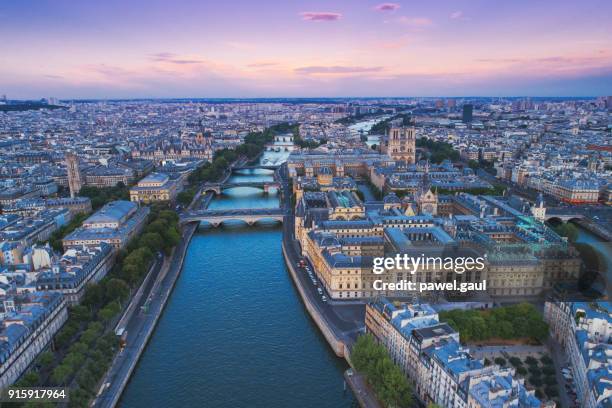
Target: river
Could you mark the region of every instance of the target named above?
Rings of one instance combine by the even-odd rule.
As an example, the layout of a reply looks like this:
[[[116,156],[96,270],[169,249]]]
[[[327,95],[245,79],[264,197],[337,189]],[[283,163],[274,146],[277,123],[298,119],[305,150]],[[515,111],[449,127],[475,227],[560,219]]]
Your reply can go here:
[[[342,373],[348,366],[333,353],[304,308],[285,266],[281,251],[281,229],[274,222],[246,228],[242,223],[230,223],[220,228],[202,226],[191,241],[180,276],[166,308],[121,400],[120,406],[125,408],[186,407],[354,407],[356,403],[348,391],[344,393]],[[278,207],[277,194],[263,195],[261,191],[253,188],[233,188],[212,200],[209,209]],[[242,170],[232,175],[231,181],[272,180],[272,172],[265,170]],[[268,164],[282,160],[287,156],[282,153],[267,152],[262,159]]]
[[[603,240],[585,229],[577,225],[579,233],[576,242],[583,243],[588,243],[600,252],[606,264],[607,268],[607,282],[612,282],[612,243],[603,241]]]
[[[358,122],[347,127],[352,133],[359,134],[362,132],[367,135],[367,139],[366,144],[370,147],[375,144],[377,145],[380,144],[380,135],[368,135],[368,133],[373,126],[383,120],[388,119],[392,115],[384,115],[379,117]]]

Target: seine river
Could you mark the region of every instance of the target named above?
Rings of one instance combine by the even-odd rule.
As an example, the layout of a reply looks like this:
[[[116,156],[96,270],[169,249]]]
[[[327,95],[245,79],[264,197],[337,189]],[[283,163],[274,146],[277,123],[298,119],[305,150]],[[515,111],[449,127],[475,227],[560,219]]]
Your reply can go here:
[[[357,407],[350,392],[343,392],[343,372],[348,366],[333,353],[304,308],[284,264],[281,249],[281,228],[274,224],[246,227],[238,223],[215,229],[204,226],[194,236],[189,247],[181,274],[161,319],[121,400],[121,408],[244,407]],[[278,207],[277,194],[264,195],[260,190],[251,188],[235,188],[214,199],[208,208]],[[232,176],[232,181],[272,180],[272,172],[264,170],[245,170]],[[267,164],[283,158],[283,154],[266,152]]]

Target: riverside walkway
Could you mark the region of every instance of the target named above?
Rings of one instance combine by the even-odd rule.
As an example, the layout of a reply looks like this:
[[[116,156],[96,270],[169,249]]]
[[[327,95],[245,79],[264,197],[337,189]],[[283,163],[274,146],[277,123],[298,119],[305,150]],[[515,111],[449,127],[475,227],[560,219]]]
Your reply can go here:
[[[129,381],[131,375],[153,332],[181,270],[185,253],[193,234],[198,226],[194,224],[190,224],[184,230],[181,241],[174,250],[171,256],[165,259],[149,292],[144,295],[135,306],[139,310],[124,322],[127,333],[127,347],[114,358],[102,382],[101,390],[91,406],[98,408],[112,408],[116,406],[124,389]],[[141,309],[146,304],[146,310]]]

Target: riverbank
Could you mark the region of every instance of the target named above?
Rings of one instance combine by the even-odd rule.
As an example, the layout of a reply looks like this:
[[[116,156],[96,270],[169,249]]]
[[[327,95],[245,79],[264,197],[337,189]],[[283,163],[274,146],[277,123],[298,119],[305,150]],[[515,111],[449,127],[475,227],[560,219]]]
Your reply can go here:
[[[327,341],[329,345],[337,356],[349,360],[345,343],[341,340],[339,334],[335,333],[331,325],[326,320],[306,293],[305,289],[302,285],[301,281],[298,279],[295,267],[298,259],[291,259],[288,254],[285,244],[286,240],[282,239],[282,250],[286,265],[289,271],[295,286],[298,291],[306,309],[313,320]]]
[[[128,343],[126,347],[113,361],[102,383],[103,387],[101,392],[93,403],[93,407],[112,408],[116,406],[150,338],[164,309],[181,271],[186,252],[197,226],[192,224],[186,227],[179,245],[174,249],[171,257],[164,264],[151,290],[145,298],[148,305],[148,312],[144,313],[142,311],[135,314],[129,310],[125,310],[133,315],[123,323],[128,333]]]

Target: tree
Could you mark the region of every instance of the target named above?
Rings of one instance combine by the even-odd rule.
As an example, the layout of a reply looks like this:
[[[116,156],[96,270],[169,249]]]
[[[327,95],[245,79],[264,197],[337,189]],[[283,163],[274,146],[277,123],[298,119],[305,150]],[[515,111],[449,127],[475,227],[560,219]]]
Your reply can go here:
[[[574,224],[570,223],[562,223],[553,228],[557,234],[562,236],[567,237],[570,242],[574,242],[578,239],[579,232],[577,228]]]
[[[164,242],[162,237],[159,233],[155,232],[148,232],[141,236],[139,241],[139,245],[148,247],[152,251],[156,252],[161,250],[164,246]]]
[[[61,385],[65,383],[65,382],[72,373],[72,369],[69,365],[62,363],[53,370],[51,377],[52,382],[57,385]]]
[[[111,300],[115,300],[123,301],[128,298],[130,291],[128,284],[124,280],[117,278],[111,278],[106,284],[106,299]]]
[[[38,365],[41,367],[47,367],[51,365],[54,361],[54,357],[53,353],[49,351],[44,351],[46,352],[41,353],[38,358]]]
[[[517,367],[522,366],[522,362],[520,358],[513,356],[509,358],[509,362],[515,367]]]
[[[99,314],[101,319],[105,322],[107,322],[111,320],[114,316],[118,314],[120,310],[120,306],[115,302],[111,302],[106,306],[102,309],[100,310]]]
[[[496,357],[494,360],[494,361],[497,365],[504,366],[506,365],[506,360],[504,358],[500,357]]]
[[[540,362],[541,362],[546,365],[552,365],[553,363],[553,361],[549,355],[545,354],[540,358]]]

